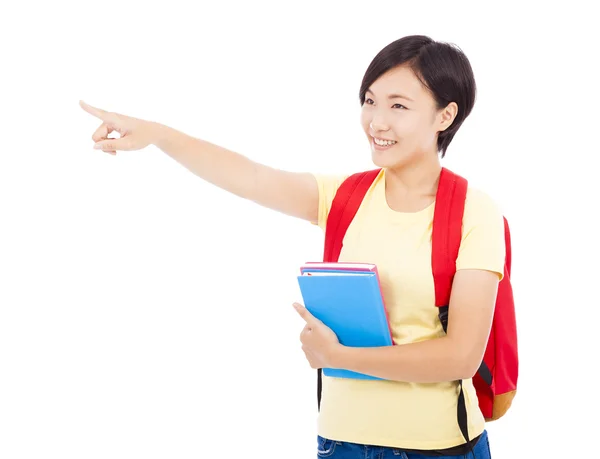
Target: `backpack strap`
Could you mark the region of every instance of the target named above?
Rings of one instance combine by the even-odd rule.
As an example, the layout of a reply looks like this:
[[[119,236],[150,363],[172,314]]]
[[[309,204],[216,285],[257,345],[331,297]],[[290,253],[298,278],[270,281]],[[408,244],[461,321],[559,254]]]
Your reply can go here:
[[[456,262],[462,237],[462,222],[468,185],[467,180],[455,174],[446,168],[442,168],[436,195],[432,234],[432,267],[435,284],[435,306],[440,307],[448,307],[453,279],[456,271]]]
[[[326,224],[323,261],[328,262],[337,262],[341,251],[345,234],[348,228],[359,208],[366,193],[381,170],[381,169],[372,170],[356,173],[347,177],[337,190],[331,205]],[[318,409],[320,409],[320,404],[322,388],[322,369],[317,369],[317,395]]]
[[[340,185],[332,202],[326,225],[323,261],[328,262],[337,262],[342,248],[344,236],[348,228],[360,206],[365,195],[379,173],[381,169],[372,170],[356,173],[350,176]]]
[[[456,270],[456,261],[460,247],[462,236],[462,222],[468,185],[467,180],[442,167],[439,181],[434,212],[432,235],[432,267],[435,290],[435,304],[439,309],[439,316],[443,329],[447,334],[448,310],[452,284]],[[462,380],[458,381],[459,391],[457,409],[457,416],[459,427],[468,445],[469,442],[468,423]]]
[[[442,167],[439,181],[434,212],[432,235],[432,267],[435,291],[435,304],[439,309],[439,316],[444,332],[447,332],[448,310],[452,284],[456,270],[456,262],[462,237],[462,223],[468,184],[465,179]],[[467,415],[462,380],[458,380],[459,392],[457,407],[457,415],[459,427],[467,443],[469,442]]]

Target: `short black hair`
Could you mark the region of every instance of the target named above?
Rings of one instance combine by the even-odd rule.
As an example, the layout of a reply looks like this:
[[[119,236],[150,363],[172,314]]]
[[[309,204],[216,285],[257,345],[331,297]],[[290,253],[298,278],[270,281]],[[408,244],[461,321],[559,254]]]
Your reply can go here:
[[[459,47],[453,44],[435,41],[428,36],[418,35],[411,35],[399,39],[384,47],[374,58],[365,72],[360,88],[359,97],[362,106],[365,101],[365,93],[378,78],[388,71],[405,64],[411,69],[433,96],[439,109],[445,107],[451,102],[455,102],[458,106],[458,112],[451,126],[438,134],[438,150],[443,158],[454,136],[473,108],[476,96],[476,84],[470,63],[466,56]]]

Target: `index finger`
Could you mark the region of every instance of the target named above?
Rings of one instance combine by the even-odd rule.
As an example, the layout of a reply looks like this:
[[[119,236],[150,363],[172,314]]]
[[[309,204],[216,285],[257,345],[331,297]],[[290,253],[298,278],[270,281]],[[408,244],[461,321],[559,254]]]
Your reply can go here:
[[[79,101],[80,105],[85,111],[98,118],[104,121],[111,121],[112,117],[110,113],[106,111],[92,106],[88,104],[81,100]]]

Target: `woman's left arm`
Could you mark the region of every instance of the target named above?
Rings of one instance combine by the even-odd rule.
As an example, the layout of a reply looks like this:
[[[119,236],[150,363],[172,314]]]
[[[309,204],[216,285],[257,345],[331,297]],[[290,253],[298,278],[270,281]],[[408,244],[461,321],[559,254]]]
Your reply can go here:
[[[379,348],[358,348],[346,347],[339,344],[331,347],[329,367],[342,368],[386,379],[410,382],[430,383],[471,378],[479,368],[486,348],[492,322],[499,279],[498,274],[490,271],[469,269],[457,271],[453,283],[448,316],[448,329],[446,335],[437,339]]]

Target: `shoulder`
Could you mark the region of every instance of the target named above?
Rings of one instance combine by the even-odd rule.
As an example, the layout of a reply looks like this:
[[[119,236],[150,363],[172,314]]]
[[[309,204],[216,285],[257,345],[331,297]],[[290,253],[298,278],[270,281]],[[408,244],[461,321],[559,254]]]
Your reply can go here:
[[[313,172],[312,174],[316,181],[318,185],[320,192],[324,192],[333,190],[335,192],[341,185],[350,175],[341,173],[336,174],[332,173],[323,173]]]
[[[350,174],[341,174],[343,173],[334,174],[320,173],[314,172],[312,174],[316,181],[318,190],[318,220],[312,223],[319,226],[324,230],[326,225],[327,217],[329,213],[332,203],[337,191],[344,181],[348,178]]]
[[[370,177],[373,182],[374,183],[380,180],[384,175],[384,169],[370,169],[372,170],[367,170],[350,173],[341,173],[335,174],[319,173],[313,172],[312,174],[321,188],[326,189],[331,189],[337,190],[347,179],[354,180],[359,179],[363,175]]]
[[[373,186],[381,181],[384,173],[383,169],[375,169],[349,173],[328,174],[318,173],[312,173],[317,183],[319,198],[319,213],[318,222],[312,222],[325,229],[326,221],[334,199],[341,185],[349,178],[360,178],[360,175],[365,173],[369,175],[373,178],[373,182],[369,181],[370,185]],[[374,178],[371,174],[375,174]],[[348,191],[352,190],[348,187]]]
[[[469,186],[467,192],[465,203],[463,221],[464,230],[468,230],[474,226],[488,226],[503,227],[503,212],[498,202],[488,193],[480,188]]]
[[[486,214],[502,215],[502,211],[497,201],[488,193],[477,187],[469,186],[467,192],[465,204],[465,215],[482,212],[486,213]]]

